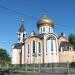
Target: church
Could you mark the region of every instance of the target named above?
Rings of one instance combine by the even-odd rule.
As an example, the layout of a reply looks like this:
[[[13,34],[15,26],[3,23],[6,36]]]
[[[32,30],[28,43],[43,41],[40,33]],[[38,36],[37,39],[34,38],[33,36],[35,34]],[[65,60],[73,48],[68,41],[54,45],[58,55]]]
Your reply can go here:
[[[42,18],[37,21],[36,25],[38,29],[39,33],[37,35],[35,32],[31,32],[31,35],[28,37],[26,37],[26,32],[24,26],[24,21],[23,19],[21,20],[19,32],[17,33],[18,37],[18,41],[12,45],[12,51],[11,64],[37,64],[41,63],[39,64],[50,63],[62,63],[71,62],[75,62],[75,50],[74,52],[72,44],[68,41],[68,38],[63,34],[65,33],[61,33],[61,35],[57,36],[54,31],[54,22],[46,16],[43,16]]]

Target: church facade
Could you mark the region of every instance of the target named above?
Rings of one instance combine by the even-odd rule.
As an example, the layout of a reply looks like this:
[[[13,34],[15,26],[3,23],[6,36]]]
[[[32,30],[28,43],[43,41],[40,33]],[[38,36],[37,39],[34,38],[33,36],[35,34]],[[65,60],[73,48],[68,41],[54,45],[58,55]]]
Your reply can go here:
[[[24,27],[24,22],[23,18],[21,21],[21,25],[18,33],[18,39],[17,43],[13,44],[12,47],[12,54],[11,63],[14,64],[35,64],[33,63],[37,64],[50,63],[62,63],[71,62],[75,62],[75,51],[73,50],[73,46],[69,43],[68,38],[67,39],[63,33],[62,32],[60,36],[58,36],[54,33],[53,29],[54,31],[54,22],[47,17],[48,16],[46,16],[42,17],[37,23],[37,25],[39,32],[39,34],[37,34],[34,32],[33,31],[29,37],[26,37],[26,33]]]

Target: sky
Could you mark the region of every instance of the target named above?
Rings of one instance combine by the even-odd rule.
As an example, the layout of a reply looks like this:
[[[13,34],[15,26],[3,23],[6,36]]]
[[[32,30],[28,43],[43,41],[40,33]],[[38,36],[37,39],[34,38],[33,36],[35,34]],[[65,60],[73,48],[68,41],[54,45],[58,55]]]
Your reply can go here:
[[[51,19],[54,21],[54,32],[58,35],[60,35],[61,32],[64,32],[66,36],[67,36],[72,33],[75,34],[75,0],[0,0],[0,48],[2,48],[6,50],[7,50],[7,51],[11,56],[11,50],[12,44],[16,43],[17,41],[17,32],[19,31],[21,18],[23,17],[24,19],[24,23],[25,29],[27,33],[27,36],[29,36],[32,31],[36,31],[34,32],[38,33],[37,25],[36,25],[38,20],[43,16],[45,15],[49,16],[47,17]]]

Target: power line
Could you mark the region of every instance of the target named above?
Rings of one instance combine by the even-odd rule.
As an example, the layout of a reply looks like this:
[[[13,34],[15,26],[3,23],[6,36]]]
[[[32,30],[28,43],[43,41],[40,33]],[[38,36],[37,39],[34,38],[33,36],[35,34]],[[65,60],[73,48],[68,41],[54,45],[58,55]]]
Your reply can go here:
[[[20,12],[17,11],[4,6],[0,4],[0,8],[7,10],[14,13],[18,14],[22,16],[26,16],[27,18],[31,18],[34,19],[32,18],[37,19],[36,17],[32,17],[24,13]]]
[[[37,21],[37,18],[35,17],[30,16],[24,13],[20,12],[17,11],[4,6],[0,4],[0,8],[7,10],[14,13],[18,14],[22,16],[26,16],[28,18],[36,19]],[[60,24],[55,24],[55,26],[60,26],[64,28],[66,27],[67,29],[71,28],[69,29],[73,28],[74,30],[75,27],[73,26],[68,26]],[[43,10],[46,11],[46,9]]]
[[[59,24],[55,24],[55,26],[64,27],[62,28],[71,29],[71,28],[75,29],[75,26],[70,26]]]

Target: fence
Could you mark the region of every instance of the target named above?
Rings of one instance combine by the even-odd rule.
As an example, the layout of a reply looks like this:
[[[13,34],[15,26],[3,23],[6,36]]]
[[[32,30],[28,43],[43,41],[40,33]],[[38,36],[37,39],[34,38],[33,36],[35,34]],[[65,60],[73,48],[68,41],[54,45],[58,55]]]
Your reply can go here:
[[[62,64],[55,63],[57,64],[53,63],[52,64],[46,63],[48,64],[31,64],[17,65],[0,65],[0,75],[75,75],[75,63],[60,63]]]

